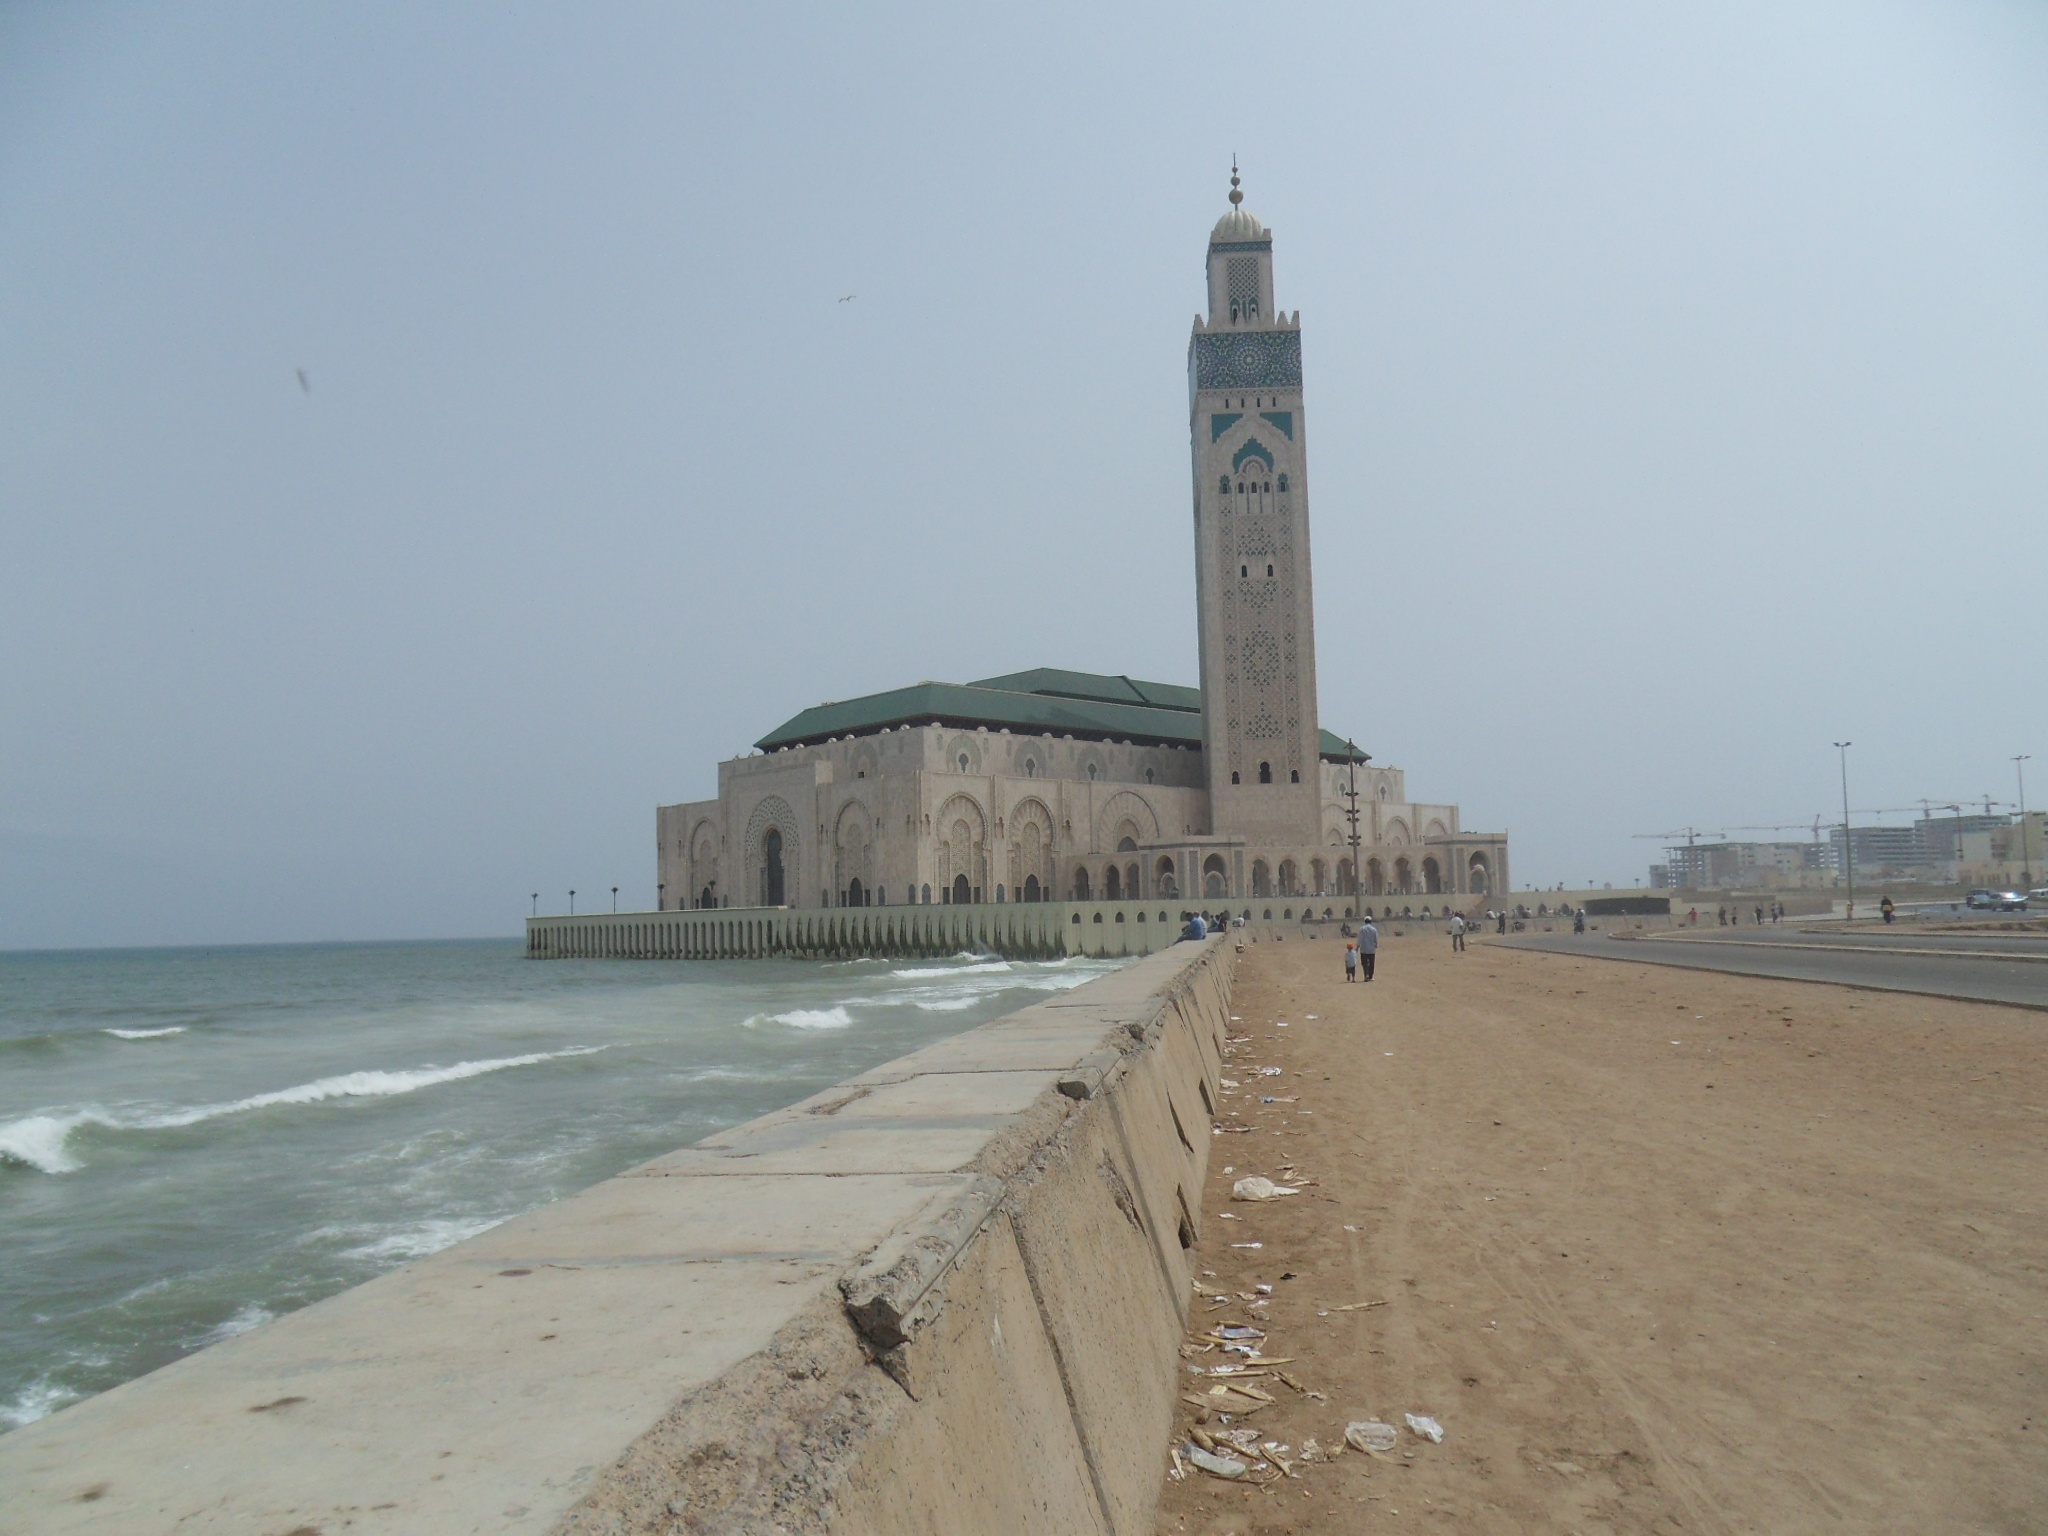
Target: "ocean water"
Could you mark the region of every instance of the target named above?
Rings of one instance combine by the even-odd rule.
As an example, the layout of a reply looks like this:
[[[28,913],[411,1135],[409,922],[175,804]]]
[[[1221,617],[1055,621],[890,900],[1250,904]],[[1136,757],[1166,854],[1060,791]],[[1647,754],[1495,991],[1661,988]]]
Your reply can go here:
[[[1114,969],[1117,961],[1011,962],[967,955],[948,962],[529,962],[515,941],[0,954],[0,1433],[711,1133],[789,1103],[849,1075]]]

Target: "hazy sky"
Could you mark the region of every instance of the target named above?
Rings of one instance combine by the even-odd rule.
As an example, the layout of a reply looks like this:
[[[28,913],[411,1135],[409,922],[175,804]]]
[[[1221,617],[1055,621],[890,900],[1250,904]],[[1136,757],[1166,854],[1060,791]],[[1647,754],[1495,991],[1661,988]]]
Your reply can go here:
[[[652,905],[654,805],[712,793],[715,764],[814,701],[1047,665],[1196,681],[1184,351],[1233,151],[1275,243],[1279,303],[1303,315],[1322,717],[1481,829],[1508,828],[1518,884],[1638,879],[1658,848],[1631,833],[1840,814],[1833,739],[1849,738],[1856,805],[2013,792],[2012,754],[2032,750],[2047,805],[2048,517],[2048,10],[2023,3],[1193,6],[440,6],[0,6],[0,946],[513,933],[529,901]]]

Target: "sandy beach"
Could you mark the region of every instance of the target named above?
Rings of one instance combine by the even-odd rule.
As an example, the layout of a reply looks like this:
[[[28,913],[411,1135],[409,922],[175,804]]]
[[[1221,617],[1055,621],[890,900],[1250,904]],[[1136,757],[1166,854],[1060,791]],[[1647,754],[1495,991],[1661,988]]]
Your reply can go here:
[[[1522,952],[1392,930],[1372,985],[1343,982],[1340,941],[1256,943],[1243,955],[1202,1231],[1176,1448],[1199,1427],[1221,1455],[1251,1464],[1243,1481],[1169,1467],[1157,1529],[1178,1534],[1447,1530],[1451,1532],[2048,1531],[2048,1222],[2048,1018],[2025,1010]],[[1399,1428],[1393,1451],[1341,1450],[1347,1424],[1372,1419]],[[1264,1201],[1233,1200],[1232,1184],[1254,1174],[1300,1192]],[[1441,1445],[1406,1427],[1409,1413],[1441,1423]],[[1257,1457],[1233,1450],[1228,1431],[1255,1428]]]

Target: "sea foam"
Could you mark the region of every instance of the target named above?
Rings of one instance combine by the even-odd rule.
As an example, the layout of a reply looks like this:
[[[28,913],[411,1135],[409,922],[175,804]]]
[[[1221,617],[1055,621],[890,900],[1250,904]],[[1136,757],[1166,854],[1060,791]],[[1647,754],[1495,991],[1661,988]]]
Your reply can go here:
[[[103,1028],[102,1033],[126,1040],[142,1040],[160,1038],[185,1033],[187,1026],[171,1026],[153,1029],[126,1029],[115,1027]]]

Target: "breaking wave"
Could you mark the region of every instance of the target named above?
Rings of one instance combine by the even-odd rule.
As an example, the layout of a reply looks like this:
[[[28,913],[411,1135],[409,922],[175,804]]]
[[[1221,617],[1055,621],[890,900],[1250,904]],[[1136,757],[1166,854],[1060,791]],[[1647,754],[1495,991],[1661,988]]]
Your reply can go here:
[[[23,1387],[12,1400],[0,1402],[0,1425],[10,1429],[19,1428],[45,1417],[59,1408],[79,1399],[83,1394],[61,1385],[48,1376],[43,1376]]]
[[[186,1026],[170,1026],[152,1029],[126,1029],[115,1027],[103,1028],[102,1033],[125,1040],[142,1040],[159,1038],[186,1033]]]
[[[273,1107],[312,1104],[331,1099],[388,1097],[503,1070],[595,1053],[607,1047],[597,1046],[463,1062],[445,1067],[430,1066],[408,1071],[362,1071],[338,1075],[233,1101],[151,1113],[117,1113],[95,1107],[63,1112],[45,1112],[0,1124],[0,1161],[12,1161],[51,1174],[74,1171],[82,1165],[66,1144],[73,1130],[87,1124],[119,1131],[185,1128],[218,1118]]]
[[[432,1255],[499,1225],[503,1218],[432,1218],[392,1232],[365,1244],[346,1250],[347,1257],[379,1262],[416,1259]]]
[[[245,1304],[232,1315],[204,1333],[196,1342],[199,1348],[215,1344],[251,1331],[274,1319],[277,1314],[260,1304],[251,1302]]]
[[[890,971],[890,977],[902,979],[929,979],[978,974],[1010,972],[1013,968],[1010,962],[998,959],[992,960],[976,956],[970,964],[929,967],[900,968]]]
[[[826,1009],[795,1009],[776,1014],[756,1014],[743,1021],[743,1027],[757,1028],[765,1024],[777,1024],[803,1030],[829,1030],[849,1027],[853,1019],[845,1006],[834,1006]]]

